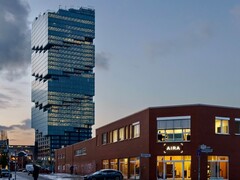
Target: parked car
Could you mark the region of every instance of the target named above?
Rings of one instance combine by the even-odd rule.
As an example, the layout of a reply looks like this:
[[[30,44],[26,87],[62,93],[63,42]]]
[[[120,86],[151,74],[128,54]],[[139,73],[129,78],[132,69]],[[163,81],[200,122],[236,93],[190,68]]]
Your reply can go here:
[[[97,171],[92,174],[84,176],[84,180],[123,180],[123,176],[121,172],[117,170],[111,169],[104,169]]]
[[[9,173],[9,170],[5,169],[1,169],[0,171],[0,175],[1,179],[3,177],[9,177],[9,175],[11,179],[12,175],[13,174]]]

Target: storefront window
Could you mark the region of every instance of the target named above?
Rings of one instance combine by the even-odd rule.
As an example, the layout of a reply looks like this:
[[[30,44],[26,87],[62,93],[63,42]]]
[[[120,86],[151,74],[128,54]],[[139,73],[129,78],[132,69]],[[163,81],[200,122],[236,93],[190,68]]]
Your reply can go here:
[[[229,160],[228,156],[208,156],[208,169],[207,171],[209,179],[224,179],[226,180],[230,178],[228,176],[229,172]]]
[[[107,160],[103,160],[102,163],[102,168],[105,169],[109,169],[109,161]]]
[[[128,175],[128,159],[126,158],[122,158],[124,159],[119,159],[119,169],[122,173],[125,179],[129,178],[127,177]]]
[[[215,117],[215,133],[218,134],[229,134],[229,122],[230,118],[226,117]]]
[[[189,116],[178,116],[174,117],[158,117],[157,120],[157,126],[158,130],[157,135],[157,141],[160,142],[177,142],[190,141],[191,131],[190,127],[191,117]]]
[[[157,159],[157,175],[156,173],[157,179],[178,179],[178,178],[182,180],[186,179],[187,180],[191,179],[191,156],[158,156]]]
[[[117,170],[118,169],[118,165],[117,164],[118,160],[116,159],[111,159],[110,162],[110,169],[116,169]]]
[[[140,179],[140,173],[139,175],[140,170],[139,172],[140,168],[140,162],[139,157],[133,157],[135,158],[130,158],[130,179]]]

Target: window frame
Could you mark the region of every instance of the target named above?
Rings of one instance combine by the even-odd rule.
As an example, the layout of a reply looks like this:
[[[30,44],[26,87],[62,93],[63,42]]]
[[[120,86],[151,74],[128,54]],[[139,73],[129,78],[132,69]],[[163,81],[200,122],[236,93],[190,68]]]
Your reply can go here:
[[[216,116],[215,115],[215,134],[222,135],[228,135],[230,134],[230,130],[229,126],[230,122],[229,124],[230,118],[231,117]],[[228,122],[227,125],[227,130],[225,134],[223,127],[224,128],[223,124],[224,122]],[[216,124],[217,122],[216,121],[220,121],[220,128],[220,132],[218,132],[218,129],[216,128],[219,128]]]
[[[139,138],[140,136],[140,122],[139,121],[132,124],[132,138]]]
[[[104,145],[108,143],[108,133],[106,132],[104,133],[102,133],[102,145]]]
[[[236,118],[234,119],[235,121],[235,126],[237,126],[236,122],[239,122],[240,124],[240,118]],[[235,135],[240,135],[240,125],[238,131],[239,132],[235,132]],[[238,128],[234,129],[237,130],[237,129]]]
[[[156,118],[157,124],[157,143],[176,142],[190,142],[191,140],[191,116],[189,115],[185,115],[187,116],[176,116],[158,117]],[[181,136],[181,139],[176,136]],[[172,132],[173,133],[168,133],[168,132]]]

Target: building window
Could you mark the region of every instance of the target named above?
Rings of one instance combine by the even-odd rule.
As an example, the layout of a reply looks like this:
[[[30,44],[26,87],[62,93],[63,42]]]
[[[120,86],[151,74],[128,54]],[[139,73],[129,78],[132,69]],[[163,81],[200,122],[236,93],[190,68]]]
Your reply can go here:
[[[140,137],[140,123],[138,122],[134,123],[132,125],[132,132],[133,130],[132,134],[133,136],[131,137],[135,138]]]
[[[129,130],[128,126],[125,127],[126,134],[126,138],[127,140],[129,138],[128,134],[129,136]]]
[[[124,129],[125,131],[124,127],[122,128],[120,128],[119,131],[119,141],[121,141],[125,139],[124,134]]]
[[[229,122],[230,118],[226,117],[215,117],[215,133],[218,134],[229,134]]]
[[[113,135],[112,130],[109,134],[109,143],[112,143],[113,141]]]
[[[124,159],[119,159],[119,169],[122,173],[124,177],[124,179],[127,179],[128,175],[128,158],[122,158]]]
[[[239,134],[240,136],[240,118],[235,118],[235,124],[236,130],[236,134]]]
[[[157,179],[182,179],[180,180],[187,179],[191,179],[191,156],[184,155],[186,156],[157,156]]]
[[[102,136],[102,144],[107,144],[107,133],[103,133]]]
[[[60,164],[58,167],[58,171],[61,171],[62,169]]]
[[[157,135],[157,141],[160,142],[177,142],[190,141],[191,134],[191,130],[190,126],[191,122],[191,116],[176,116],[174,117],[158,117],[157,120],[157,126],[158,130]]]
[[[129,125],[129,138],[132,138],[132,125]]]
[[[132,157],[134,158],[130,158],[130,169],[129,173],[130,175],[130,179],[140,179],[140,161],[139,157]]]
[[[116,169],[117,171],[118,167],[118,163],[117,165],[118,160],[116,159],[111,159],[110,162],[110,169]]]
[[[229,160],[228,156],[208,156],[208,166],[207,173],[209,178],[212,179],[229,179],[228,175],[229,173]]]
[[[103,169],[109,169],[109,161],[107,160],[103,160],[102,163]]]
[[[82,148],[75,151],[75,156],[82,156],[88,154],[86,152],[86,148]]]
[[[113,133],[113,142],[117,142],[118,140],[118,130],[114,130]]]

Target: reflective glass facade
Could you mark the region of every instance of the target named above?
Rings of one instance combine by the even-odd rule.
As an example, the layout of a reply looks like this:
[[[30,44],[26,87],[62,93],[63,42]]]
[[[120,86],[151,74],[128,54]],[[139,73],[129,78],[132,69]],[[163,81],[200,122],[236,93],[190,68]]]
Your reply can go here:
[[[32,25],[32,75],[34,79],[32,83],[32,101],[35,105],[32,109],[32,126],[35,130],[36,134],[36,144],[38,147],[38,157],[42,158],[46,158],[50,157],[50,153],[55,149],[87,139],[91,138],[92,130],[92,126],[94,123],[94,104],[93,99],[94,93],[94,83],[95,77],[93,70],[95,63],[95,47],[93,43],[95,36],[95,11],[92,9],[81,8],[79,9],[70,9],[66,10],[60,9],[56,12],[48,12],[36,17]]]

